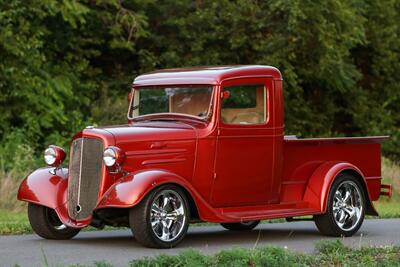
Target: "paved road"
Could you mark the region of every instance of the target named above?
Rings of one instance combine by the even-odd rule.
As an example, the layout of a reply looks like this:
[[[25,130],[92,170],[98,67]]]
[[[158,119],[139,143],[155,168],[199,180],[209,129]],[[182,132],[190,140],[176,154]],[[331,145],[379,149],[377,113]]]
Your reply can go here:
[[[321,236],[312,222],[295,222],[291,223],[263,224],[250,232],[230,232],[219,226],[190,227],[188,234],[184,240],[177,248],[165,250],[143,248],[137,243],[129,230],[82,232],[72,240],[62,241],[45,240],[33,235],[11,236],[0,236],[0,266],[12,266],[17,263],[23,266],[43,266],[45,254],[50,266],[61,264],[69,265],[78,263],[85,264],[91,264],[95,261],[104,260],[116,266],[126,266],[129,261],[146,256],[153,256],[161,253],[176,254],[188,248],[196,248],[205,253],[214,253],[222,249],[228,249],[236,247],[251,248],[255,246],[261,246],[272,245],[286,248],[296,251],[308,253],[313,253],[315,241],[326,239],[335,239]],[[383,220],[366,220],[356,236],[344,239],[344,243],[353,247],[365,246],[400,245],[400,219],[387,219]]]

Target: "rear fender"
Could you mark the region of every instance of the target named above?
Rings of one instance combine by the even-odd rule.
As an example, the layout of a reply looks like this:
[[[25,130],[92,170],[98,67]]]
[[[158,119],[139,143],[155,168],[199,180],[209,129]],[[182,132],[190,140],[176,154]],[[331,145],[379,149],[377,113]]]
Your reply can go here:
[[[365,178],[361,171],[355,166],[349,163],[339,162],[328,162],[324,163],[316,169],[309,180],[306,190],[303,197],[303,200],[309,203],[311,207],[317,209],[321,211],[321,213],[325,213],[327,208],[327,203],[331,186],[336,177],[341,173],[350,173],[359,179],[364,188],[364,191],[366,195],[366,214],[378,216],[378,214],[373,205],[370,196]]]
[[[53,209],[57,208],[66,202],[66,195],[68,183],[68,170],[65,168],[56,170],[55,175],[53,172],[55,168],[51,167],[44,167],[46,168],[41,168],[33,172],[24,179],[21,184],[19,188],[17,196],[18,200],[25,201],[48,207]]]
[[[210,206],[205,201],[197,191],[183,178],[173,173],[163,170],[147,170],[127,175],[121,178],[105,192],[96,209],[109,208],[130,208],[138,204],[149,192],[158,187],[165,184],[174,184],[182,188],[188,195],[189,201],[193,201],[197,212],[201,220],[214,221],[222,220],[220,214]]]

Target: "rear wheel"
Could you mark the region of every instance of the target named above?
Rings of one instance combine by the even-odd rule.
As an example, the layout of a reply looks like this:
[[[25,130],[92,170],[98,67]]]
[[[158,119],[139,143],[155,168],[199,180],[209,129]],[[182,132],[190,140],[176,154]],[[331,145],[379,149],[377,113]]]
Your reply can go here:
[[[71,239],[80,232],[81,228],[72,228],[65,225],[60,221],[57,214],[54,209],[32,203],[28,203],[28,215],[29,221],[34,232],[38,235],[46,239],[51,239],[60,240]]]
[[[365,194],[363,187],[360,183],[354,176],[347,174],[340,174],[335,180],[330,191],[327,206],[327,212],[322,215],[315,216],[314,220],[319,231],[323,234],[331,236],[351,236],[357,232],[361,226],[364,220],[366,203]]]
[[[135,237],[138,242],[147,247],[162,248],[172,248],[182,241],[187,231],[189,223],[189,206],[184,192],[179,187],[172,185],[165,185],[151,192],[136,206],[130,210],[129,219],[130,225]]]
[[[261,221],[257,220],[255,221],[250,221],[234,223],[221,223],[222,227],[223,227],[226,229],[236,231],[247,231],[251,230],[256,227],[259,223]]]

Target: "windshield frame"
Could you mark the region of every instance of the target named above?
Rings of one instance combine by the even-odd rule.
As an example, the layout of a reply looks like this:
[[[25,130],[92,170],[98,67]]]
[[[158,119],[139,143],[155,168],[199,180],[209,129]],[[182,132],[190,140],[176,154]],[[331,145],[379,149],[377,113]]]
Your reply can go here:
[[[162,118],[170,117],[177,118],[182,117],[190,119],[199,121],[206,122],[210,121],[213,116],[214,110],[214,105],[216,89],[215,85],[207,84],[184,84],[174,85],[158,85],[150,86],[152,85],[140,86],[132,86],[130,99],[128,109],[127,117],[129,121],[147,120],[148,119],[156,120],[157,117],[164,117]],[[210,103],[209,103],[207,115],[203,117],[182,113],[163,112],[150,114],[140,115],[136,117],[133,116],[134,106],[135,90],[147,89],[152,88],[152,89],[159,88],[166,88],[170,87],[179,88],[206,87],[204,86],[211,88],[212,92],[211,91]]]

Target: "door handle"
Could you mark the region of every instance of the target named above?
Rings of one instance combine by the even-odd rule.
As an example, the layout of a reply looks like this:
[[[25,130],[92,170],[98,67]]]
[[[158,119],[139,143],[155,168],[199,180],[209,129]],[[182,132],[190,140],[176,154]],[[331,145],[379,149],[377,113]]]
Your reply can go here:
[[[160,149],[165,147],[166,145],[165,143],[159,142],[154,142],[156,143],[152,143],[150,147],[152,149]]]

